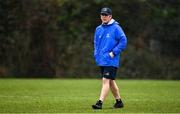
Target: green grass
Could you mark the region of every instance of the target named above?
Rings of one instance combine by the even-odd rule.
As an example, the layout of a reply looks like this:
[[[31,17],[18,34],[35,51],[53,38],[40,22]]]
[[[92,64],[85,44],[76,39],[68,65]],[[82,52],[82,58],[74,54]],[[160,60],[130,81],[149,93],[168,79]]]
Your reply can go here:
[[[92,110],[91,105],[95,103],[99,96],[100,91],[101,87],[101,80],[90,80],[86,79],[80,80],[69,80],[55,79],[51,80],[41,79],[29,79],[31,80],[23,79],[0,79],[0,113],[25,113],[23,112],[30,113],[180,113],[180,81],[143,80],[116,80],[119,87],[120,87],[121,95],[126,106],[122,109],[113,109],[111,108],[114,102],[111,92],[104,103],[102,110]]]

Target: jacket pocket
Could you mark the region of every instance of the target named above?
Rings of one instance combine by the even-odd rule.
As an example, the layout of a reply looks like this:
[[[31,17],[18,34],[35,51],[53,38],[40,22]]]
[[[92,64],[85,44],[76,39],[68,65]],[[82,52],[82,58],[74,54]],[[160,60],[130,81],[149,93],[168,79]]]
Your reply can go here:
[[[109,52],[107,52],[103,54],[104,59],[108,61],[110,61],[114,58],[111,58],[111,55],[110,57]]]

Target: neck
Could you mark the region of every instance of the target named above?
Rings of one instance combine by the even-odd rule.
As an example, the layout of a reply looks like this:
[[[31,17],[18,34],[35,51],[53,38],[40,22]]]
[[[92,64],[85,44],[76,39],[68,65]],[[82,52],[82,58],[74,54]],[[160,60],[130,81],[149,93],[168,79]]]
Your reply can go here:
[[[111,18],[108,22],[103,22],[102,24],[106,25],[111,24],[113,23],[114,19]]]

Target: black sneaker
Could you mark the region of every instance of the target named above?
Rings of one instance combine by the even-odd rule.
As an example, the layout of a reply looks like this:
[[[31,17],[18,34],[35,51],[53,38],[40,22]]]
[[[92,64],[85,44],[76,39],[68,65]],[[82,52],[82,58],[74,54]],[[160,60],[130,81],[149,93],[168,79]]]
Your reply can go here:
[[[102,101],[96,101],[98,102],[94,105],[92,105],[92,108],[95,109],[102,109]]]
[[[116,108],[123,108],[124,106],[123,102],[116,102],[113,107]]]

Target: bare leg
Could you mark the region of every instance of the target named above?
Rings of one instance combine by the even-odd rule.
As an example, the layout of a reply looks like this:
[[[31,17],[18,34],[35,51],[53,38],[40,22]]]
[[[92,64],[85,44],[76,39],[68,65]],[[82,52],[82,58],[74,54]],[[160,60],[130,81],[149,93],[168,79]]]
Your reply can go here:
[[[108,94],[110,87],[110,79],[103,78],[102,81],[103,81],[102,86],[102,87],[99,100],[104,101]]]
[[[120,96],[119,89],[115,81],[114,80],[110,80],[110,85],[111,91],[115,99],[120,99],[121,97]]]

